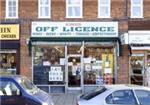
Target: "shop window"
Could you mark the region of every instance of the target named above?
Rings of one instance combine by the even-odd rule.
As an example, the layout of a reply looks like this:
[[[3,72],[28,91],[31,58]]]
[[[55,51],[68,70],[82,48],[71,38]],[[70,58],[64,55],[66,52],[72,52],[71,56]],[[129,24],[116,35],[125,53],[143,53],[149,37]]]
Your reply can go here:
[[[38,5],[38,17],[41,18],[50,18],[50,6],[51,2],[50,4],[51,0],[39,0]]]
[[[81,45],[77,46],[78,45],[74,46],[76,45],[72,46],[68,46],[68,50],[67,53],[70,54],[81,54],[82,50],[81,52],[82,46]]]
[[[135,53],[134,55],[132,55],[130,59],[131,71],[131,84],[143,85],[143,81],[144,71],[144,54],[143,56],[139,54],[136,55]]]
[[[131,0],[131,18],[143,18],[143,0]]]
[[[66,0],[66,17],[69,18],[82,18],[82,4],[83,0]]]
[[[16,74],[16,52],[14,51],[1,51],[0,54],[0,75],[11,74]]]
[[[150,67],[150,54],[148,54],[147,59],[147,66]]]
[[[64,84],[65,78],[65,55],[64,46],[35,46],[34,49],[34,55],[33,64],[34,62],[33,73],[34,83],[37,84]]]
[[[93,47],[87,46],[85,47],[84,56],[84,84],[98,84],[96,85],[103,84],[112,84],[113,82],[113,71],[114,73],[113,65],[114,61],[113,63],[113,52],[112,48],[107,48]]]
[[[98,0],[98,17],[103,18],[110,18],[110,6],[111,8],[110,4],[111,4],[110,0]]]
[[[6,0],[6,18],[18,18],[18,0]]]

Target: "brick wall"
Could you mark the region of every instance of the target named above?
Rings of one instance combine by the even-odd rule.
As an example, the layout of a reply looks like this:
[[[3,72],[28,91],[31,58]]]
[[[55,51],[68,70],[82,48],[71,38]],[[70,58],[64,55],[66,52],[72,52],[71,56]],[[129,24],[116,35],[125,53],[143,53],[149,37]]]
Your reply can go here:
[[[128,49],[128,45],[124,45],[123,47],[122,45],[122,56],[119,57],[119,67],[118,74],[118,78],[117,82],[122,84],[125,83],[129,83],[129,54],[130,54]]]

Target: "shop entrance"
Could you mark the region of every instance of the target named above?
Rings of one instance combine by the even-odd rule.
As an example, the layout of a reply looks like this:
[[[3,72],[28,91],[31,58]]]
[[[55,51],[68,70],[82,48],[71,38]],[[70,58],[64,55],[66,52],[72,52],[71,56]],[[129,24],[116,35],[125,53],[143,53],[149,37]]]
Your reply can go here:
[[[67,69],[68,67],[68,89],[74,89],[72,90],[81,89],[81,55],[79,54],[71,54],[69,55],[68,56],[68,64]]]

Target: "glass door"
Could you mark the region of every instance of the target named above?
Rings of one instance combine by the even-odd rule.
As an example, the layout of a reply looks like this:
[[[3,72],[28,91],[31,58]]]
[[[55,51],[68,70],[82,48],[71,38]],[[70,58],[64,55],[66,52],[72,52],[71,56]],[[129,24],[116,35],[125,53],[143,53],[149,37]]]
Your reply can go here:
[[[67,65],[68,71],[68,88],[75,88],[79,87],[77,88],[81,87],[81,55],[79,54],[72,54],[68,55],[68,67]]]

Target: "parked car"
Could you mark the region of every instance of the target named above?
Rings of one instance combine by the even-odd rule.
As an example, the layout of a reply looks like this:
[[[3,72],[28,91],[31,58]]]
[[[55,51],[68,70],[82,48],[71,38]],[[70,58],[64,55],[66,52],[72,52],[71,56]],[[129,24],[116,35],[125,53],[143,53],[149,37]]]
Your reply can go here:
[[[84,94],[79,95],[77,98],[77,105],[150,105],[150,88],[146,87],[131,85],[103,85],[105,86],[101,86],[95,90],[89,92]]]
[[[0,104],[3,105],[53,105],[53,103],[50,95],[36,87],[30,80],[23,76],[16,75],[14,76],[0,76]]]

